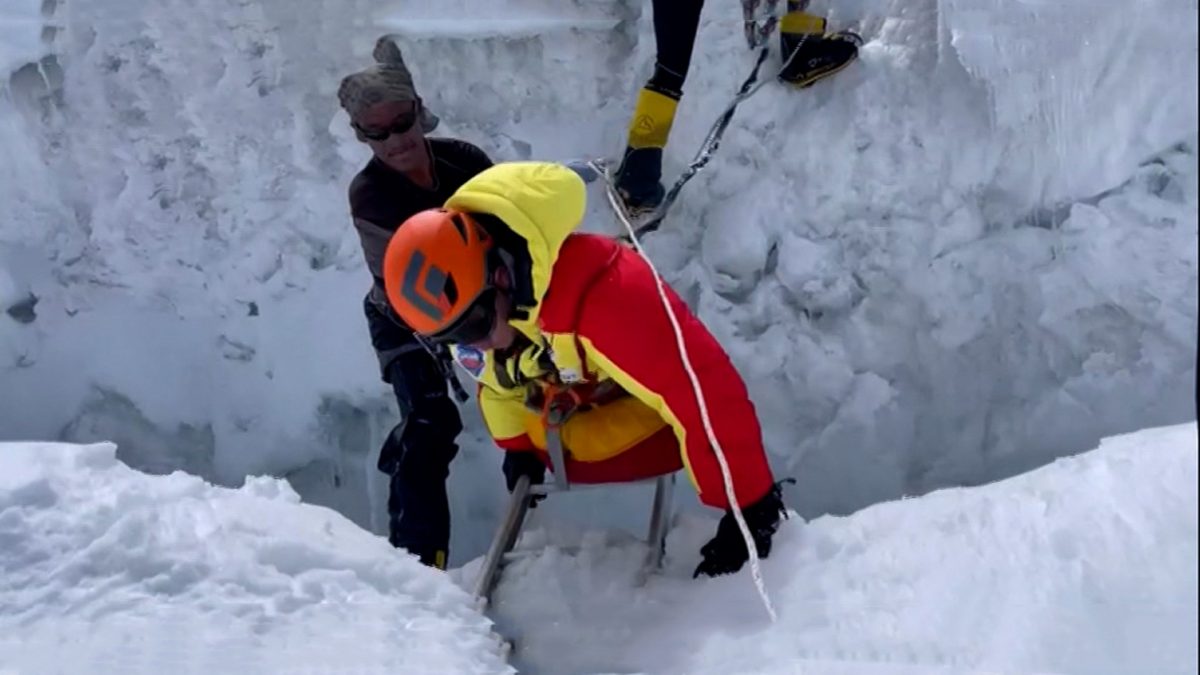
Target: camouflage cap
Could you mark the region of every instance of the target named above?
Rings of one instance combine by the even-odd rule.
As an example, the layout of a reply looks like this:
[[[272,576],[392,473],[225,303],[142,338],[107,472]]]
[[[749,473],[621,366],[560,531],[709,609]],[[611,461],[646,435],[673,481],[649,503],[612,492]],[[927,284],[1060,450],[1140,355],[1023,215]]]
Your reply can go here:
[[[411,74],[404,62],[399,48],[391,35],[384,35],[377,41],[372,55],[377,64],[343,78],[338,90],[339,102],[353,120],[373,105],[384,102],[422,102],[415,88]],[[432,132],[438,125],[439,119],[422,105],[421,128],[426,133]]]

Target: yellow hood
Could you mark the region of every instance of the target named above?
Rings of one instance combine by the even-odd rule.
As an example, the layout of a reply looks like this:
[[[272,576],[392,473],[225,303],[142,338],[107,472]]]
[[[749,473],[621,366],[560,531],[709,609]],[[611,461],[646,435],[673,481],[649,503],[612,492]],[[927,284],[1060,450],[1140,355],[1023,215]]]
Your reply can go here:
[[[497,217],[529,244],[533,293],[539,304],[547,291],[553,266],[564,240],[580,223],[585,213],[586,189],[582,180],[574,171],[560,164],[541,162],[513,162],[496,165],[475,176],[459,188],[445,203],[445,208],[470,212],[491,214]],[[531,308],[528,321],[509,322],[527,334],[534,335],[539,307]]]

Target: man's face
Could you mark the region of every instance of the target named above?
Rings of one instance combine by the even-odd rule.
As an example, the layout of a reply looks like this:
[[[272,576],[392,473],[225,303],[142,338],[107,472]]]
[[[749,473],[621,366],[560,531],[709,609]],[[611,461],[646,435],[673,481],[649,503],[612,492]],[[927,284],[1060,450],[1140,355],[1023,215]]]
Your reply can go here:
[[[507,268],[502,265],[493,270],[491,278],[491,285],[500,292],[494,293],[494,316],[491,331],[482,339],[468,344],[482,351],[507,349],[516,341],[517,331],[508,321],[512,307],[511,295],[513,284]]]
[[[510,325],[507,319],[511,309],[511,303],[508,292],[495,293],[495,317],[492,329],[485,338],[469,345],[482,351],[507,349],[514,343],[517,333],[516,329]]]
[[[424,135],[420,123],[420,110],[417,102],[408,101],[404,102],[382,102],[365,109],[354,122],[359,138],[368,144],[379,159],[396,171],[405,172],[423,168],[429,161],[425,146]]]

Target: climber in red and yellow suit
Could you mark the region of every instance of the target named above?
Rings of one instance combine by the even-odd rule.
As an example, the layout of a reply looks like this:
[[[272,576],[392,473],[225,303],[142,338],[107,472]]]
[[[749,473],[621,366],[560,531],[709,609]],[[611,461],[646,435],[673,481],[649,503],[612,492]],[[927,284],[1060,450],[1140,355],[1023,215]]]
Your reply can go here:
[[[727,510],[715,538],[705,546],[697,574],[715,575],[738,570],[747,558],[746,546],[729,509],[722,472],[704,426],[700,407],[649,265],[635,251],[606,236],[576,232],[585,211],[585,185],[575,171],[558,164],[527,162],[496,165],[467,181],[440,208],[415,215],[398,228],[385,255],[386,290],[392,306],[409,325],[431,339],[454,344],[459,358],[481,382],[479,400],[484,420],[495,442],[508,452],[505,474],[525,473],[540,481],[546,462],[546,401],[569,400],[577,405],[559,429],[571,483],[626,482],[685,468],[704,504]],[[697,375],[714,432],[727,460],[737,501],[749,525],[760,556],[765,556],[784,510],[779,486],[774,482],[764,451],[759,424],[745,385],[721,346],[669,286],[665,292],[680,324],[690,360]]]

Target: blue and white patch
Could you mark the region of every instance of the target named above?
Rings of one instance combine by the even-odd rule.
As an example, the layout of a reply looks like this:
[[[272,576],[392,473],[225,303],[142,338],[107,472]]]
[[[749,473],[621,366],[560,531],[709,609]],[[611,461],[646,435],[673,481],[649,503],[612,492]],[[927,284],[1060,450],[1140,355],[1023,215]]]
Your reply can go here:
[[[485,365],[485,355],[481,350],[467,345],[454,345],[451,350],[458,365],[468,372],[476,381],[481,380]]]

